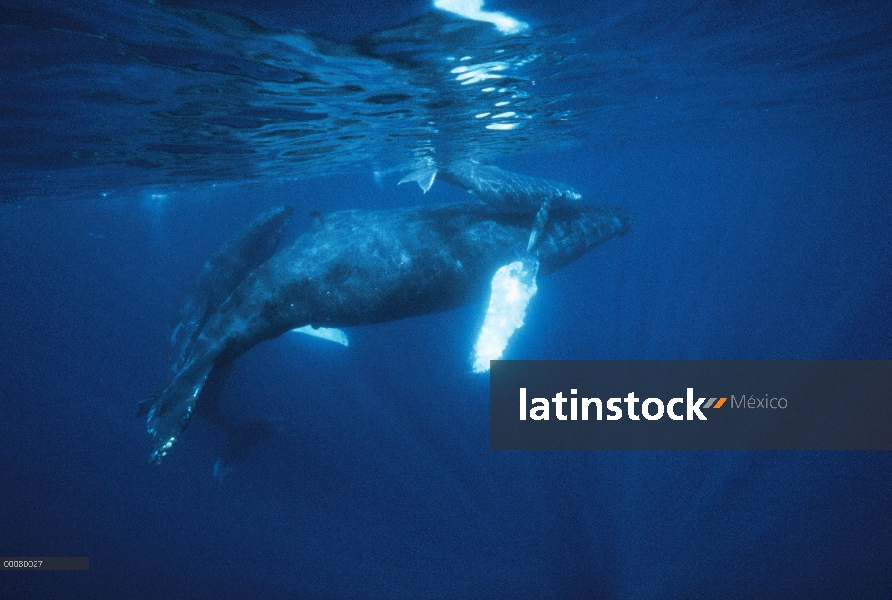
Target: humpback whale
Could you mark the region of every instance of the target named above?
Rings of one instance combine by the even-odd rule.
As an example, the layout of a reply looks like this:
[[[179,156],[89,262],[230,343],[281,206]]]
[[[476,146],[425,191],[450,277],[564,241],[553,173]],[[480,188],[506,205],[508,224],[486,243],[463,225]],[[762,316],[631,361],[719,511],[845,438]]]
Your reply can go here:
[[[472,303],[485,301],[492,276],[504,265],[529,257],[530,232],[540,226],[534,253],[543,276],[566,266],[602,242],[627,232],[635,216],[624,209],[589,205],[564,194],[565,201],[552,202],[547,221],[537,224],[543,197],[521,208],[527,197],[513,203],[514,210],[502,210],[487,200],[386,210],[346,210],[318,216],[315,227],[276,252],[293,209],[279,206],[262,213],[244,232],[206,263],[179,309],[171,341],[171,367],[166,382],[139,407],[155,443],[150,462],[160,464],[187,426],[199,401],[205,403],[214,395],[232,362],[255,345],[299,327],[336,328],[375,324],[457,308]]]

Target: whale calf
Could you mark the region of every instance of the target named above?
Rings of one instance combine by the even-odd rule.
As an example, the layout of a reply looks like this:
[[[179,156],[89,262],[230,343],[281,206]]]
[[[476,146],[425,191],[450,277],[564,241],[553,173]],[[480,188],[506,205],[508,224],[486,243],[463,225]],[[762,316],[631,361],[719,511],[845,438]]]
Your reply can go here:
[[[199,402],[214,394],[231,363],[254,345],[303,326],[335,328],[374,324],[453,309],[475,302],[485,303],[493,275],[504,265],[528,256],[529,233],[536,224],[538,210],[533,202],[527,211],[498,211],[484,201],[384,210],[346,210],[318,216],[315,227],[276,252],[293,209],[284,206],[271,209],[262,214],[235,240],[225,245],[216,257],[207,262],[179,310],[171,342],[171,367],[165,384],[140,405],[155,445],[149,462],[160,463],[183,432]],[[570,201],[553,204],[534,249],[543,276],[566,266],[602,242],[627,232],[635,217],[626,210]]]
[[[441,167],[431,164],[424,164],[403,177],[398,184],[416,182],[424,193],[429,191],[437,177],[446,181],[467,191],[500,212],[514,212],[523,213],[539,209],[542,203],[557,200],[579,200],[582,196],[566,184],[545,179],[520,174],[509,171],[471,159],[464,159],[451,162]]]

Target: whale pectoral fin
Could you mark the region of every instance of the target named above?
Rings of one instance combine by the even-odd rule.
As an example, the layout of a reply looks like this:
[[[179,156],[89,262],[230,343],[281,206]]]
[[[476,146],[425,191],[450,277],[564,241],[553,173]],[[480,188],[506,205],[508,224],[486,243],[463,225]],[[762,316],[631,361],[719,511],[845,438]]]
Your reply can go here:
[[[540,234],[544,229],[548,221],[548,216],[552,202],[551,198],[543,202],[536,215],[532,229],[529,237],[526,251],[529,256],[532,252]]]
[[[500,359],[504,350],[515,331],[523,326],[528,304],[537,291],[536,277],[539,267],[538,259],[530,257],[503,266],[497,271],[492,280],[490,300],[482,327],[474,348],[473,373],[484,373],[490,369],[490,361]]]
[[[319,338],[328,340],[342,345],[346,347],[349,346],[349,341],[344,331],[335,328],[315,327],[309,325],[298,328],[292,329],[291,332],[300,333]]]
[[[154,438],[154,449],[149,460],[153,464],[160,464],[189,422],[199,398],[213,368],[213,363],[198,364],[194,362],[174,376],[168,384],[140,406],[141,409],[150,402],[152,407],[147,410],[147,430]]]
[[[409,182],[416,182],[425,194],[427,193],[432,186],[436,178],[437,173],[437,169],[433,167],[426,167],[412,172],[401,179],[398,183],[398,185]]]

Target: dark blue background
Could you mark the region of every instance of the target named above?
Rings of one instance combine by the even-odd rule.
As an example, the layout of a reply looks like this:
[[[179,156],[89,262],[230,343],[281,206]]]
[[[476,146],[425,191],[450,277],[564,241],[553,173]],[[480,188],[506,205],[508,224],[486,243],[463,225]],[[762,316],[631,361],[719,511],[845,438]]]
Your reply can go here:
[[[210,474],[222,436],[198,419],[160,469],[146,464],[151,442],[134,407],[165,374],[168,323],[180,292],[210,253],[266,206],[287,201],[299,208],[295,234],[310,223],[309,210],[380,207],[463,199],[460,192],[440,183],[426,196],[389,178],[377,186],[369,172],[347,177],[184,190],[159,203],[146,194],[125,200],[0,207],[0,554],[91,557],[90,572],[0,573],[0,591],[8,597],[421,598],[881,598],[892,597],[892,458],[888,453],[742,452],[493,452],[488,449],[488,379],[470,374],[468,358],[482,306],[350,331],[349,349],[294,334],[260,345],[238,361],[222,394],[224,410],[233,421],[275,415],[294,423],[217,485]],[[892,358],[890,121],[851,119],[844,124],[819,121],[770,127],[744,121],[717,129],[694,126],[498,162],[505,168],[571,182],[589,201],[630,207],[639,215],[630,235],[606,244],[540,284],[526,325],[512,342],[509,358],[648,359],[740,358]]]

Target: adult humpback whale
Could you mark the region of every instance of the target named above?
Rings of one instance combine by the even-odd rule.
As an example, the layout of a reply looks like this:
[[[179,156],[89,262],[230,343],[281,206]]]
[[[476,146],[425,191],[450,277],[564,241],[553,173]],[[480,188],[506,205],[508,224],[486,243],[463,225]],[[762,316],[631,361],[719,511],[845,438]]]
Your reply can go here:
[[[537,226],[538,204],[532,201],[526,210],[503,211],[484,201],[388,210],[347,210],[319,216],[315,228],[296,239],[289,247],[276,251],[292,211],[287,206],[270,209],[255,220],[240,237],[224,246],[218,255],[206,264],[180,309],[172,337],[172,366],[166,383],[150,398],[140,405],[155,443],[151,463],[160,463],[186,427],[200,398],[213,395],[231,362],[255,345],[301,326],[342,327],[373,324],[448,310],[486,299],[491,278],[501,266],[529,256],[530,232]],[[575,200],[552,202],[547,221],[541,225],[534,252],[544,275],[564,267],[610,237],[626,233],[635,217],[623,209],[592,206]]]

